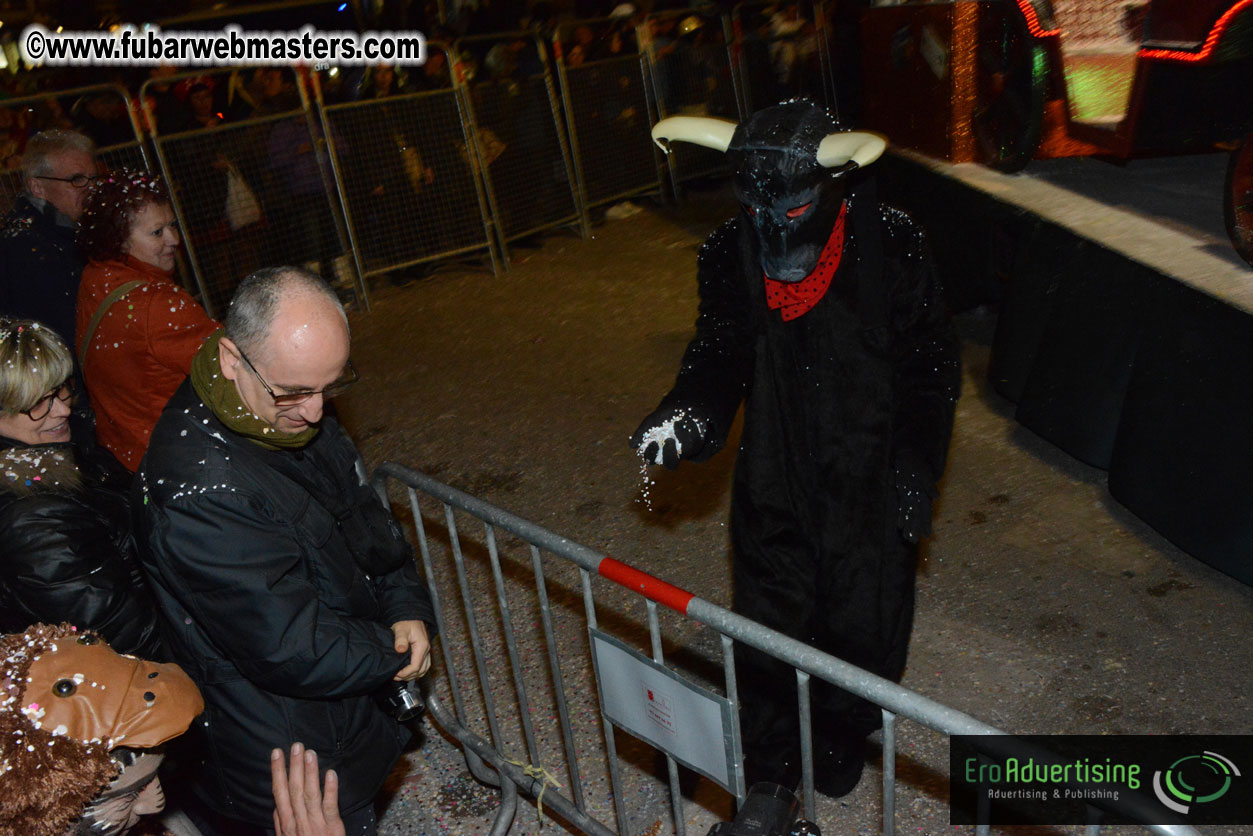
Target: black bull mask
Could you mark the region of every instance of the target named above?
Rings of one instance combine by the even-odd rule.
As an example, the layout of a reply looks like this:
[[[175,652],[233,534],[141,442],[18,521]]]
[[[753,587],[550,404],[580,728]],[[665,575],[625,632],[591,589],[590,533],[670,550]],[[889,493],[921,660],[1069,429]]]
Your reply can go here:
[[[728,153],[735,171],[734,189],[759,242],[760,266],[765,276],[779,281],[799,282],[812,272],[829,237],[847,193],[847,174],[878,159],[886,147],[885,139],[873,133],[837,131],[835,121],[824,110],[808,102],[790,102],[757,111],[741,124],[713,117],[670,117],[657,122],[652,131],[653,140],[668,153],[670,141],[690,142]]]

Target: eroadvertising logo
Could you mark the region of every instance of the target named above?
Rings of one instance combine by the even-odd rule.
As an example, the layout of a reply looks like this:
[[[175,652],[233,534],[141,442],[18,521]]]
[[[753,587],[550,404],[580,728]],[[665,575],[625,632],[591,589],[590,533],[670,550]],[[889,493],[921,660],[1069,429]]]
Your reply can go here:
[[[950,745],[951,820],[953,824],[1030,825],[1088,824],[1096,811],[1106,824],[1253,824],[1253,792],[1240,784],[1245,780],[1239,765],[1253,763],[1253,736],[1140,735],[1058,736],[954,736]]]
[[[1190,755],[1177,759],[1168,769],[1155,771],[1153,779],[1153,787],[1158,800],[1169,809],[1182,814],[1188,814],[1193,804],[1203,804],[1221,799],[1231,789],[1234,777],[1242,777],[1238,768],[1231,760],[1215,752],[1206,751],[1199,755]]]

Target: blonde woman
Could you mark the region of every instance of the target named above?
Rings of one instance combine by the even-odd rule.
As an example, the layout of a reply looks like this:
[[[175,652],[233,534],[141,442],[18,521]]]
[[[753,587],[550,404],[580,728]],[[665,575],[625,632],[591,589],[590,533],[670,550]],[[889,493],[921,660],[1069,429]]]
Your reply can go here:
[[[108,457],[77,454],[70,433],[72,355],[53,329],[31,320],[0,320],[0,633],[20,631],[32,622],[68,623],[100,632],[118,651],[151,658],[160,652],[156,614],[139,571],[130,530],[127,491],[129,477]]]

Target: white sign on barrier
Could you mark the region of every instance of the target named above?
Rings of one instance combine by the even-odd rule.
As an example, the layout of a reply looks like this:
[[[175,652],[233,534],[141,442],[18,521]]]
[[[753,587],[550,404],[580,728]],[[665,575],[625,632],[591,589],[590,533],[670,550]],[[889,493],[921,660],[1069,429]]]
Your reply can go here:
[[[735,793],[735,745],[736,713],[728,700],[689,681],[612,637],[593,628],[591,635],[602,710],[612,723],[671,755],[678,761],[715,781]]]

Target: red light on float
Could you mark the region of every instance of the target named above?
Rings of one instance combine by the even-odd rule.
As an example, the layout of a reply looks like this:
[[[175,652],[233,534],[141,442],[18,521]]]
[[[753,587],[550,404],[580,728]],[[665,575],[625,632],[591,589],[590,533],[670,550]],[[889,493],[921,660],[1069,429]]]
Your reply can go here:
[[[1060,33],[1060,28],[1048,30],[1042,28],[1035,10],[1030,0],[1017,0],[1017,3],[1026,20],[1029,32],[1033,37],[1042,38],[1058,36]]]
[[[1189,52],[1176,50],[1142,49],[1138,52],[1138,58],[1145,59],[1200,63],[1208,60],[1225,30],[1237,14],[1246,8],[1253,6],[1253,0],[1239,0],[1219,18],[1211,30],[1199,52]]]

